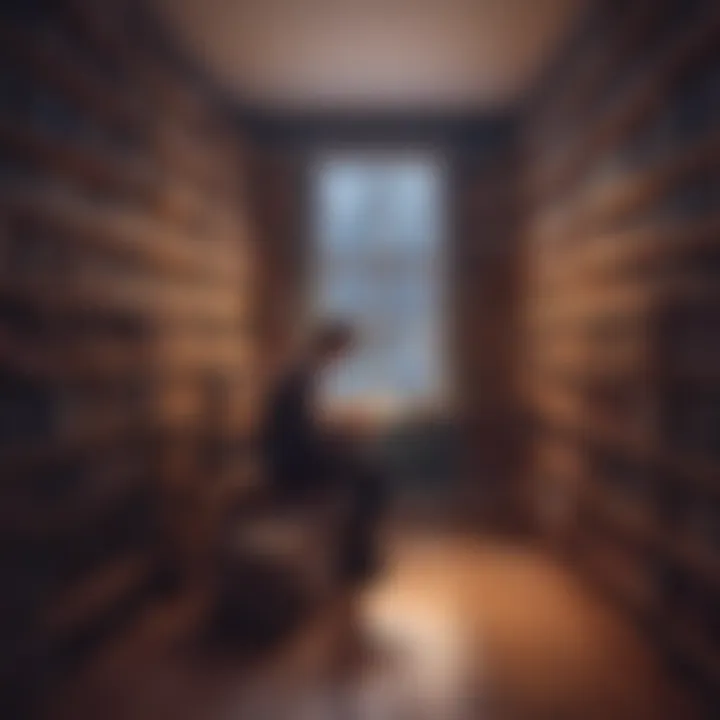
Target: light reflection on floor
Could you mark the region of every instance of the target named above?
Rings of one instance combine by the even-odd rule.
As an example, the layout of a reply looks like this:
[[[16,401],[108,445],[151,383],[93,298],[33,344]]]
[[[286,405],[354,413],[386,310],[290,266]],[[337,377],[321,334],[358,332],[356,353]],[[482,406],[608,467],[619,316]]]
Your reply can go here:
[[[489,543],[466,536],[435,535],[403,536],[388,544],[392,549],[386,574],[358,600],[338,601],[307,624],[281,651],[250,667],[232,655],[192,652],[185,621],[150,618],[145,627],[96,662],[70,696],[53,708],[52,720],[389,720],[674,720],[691,718],[684,708],[678,710],[660,667],[646,643],[592,592],[540,550]]]
[[[368,718],[399,718],[407,716],[432,719],[465,717],[482,696],[477,654],[472,652],[470,638],[462,622],[459,599],[451,584],[444,583],[441,578],[429,576],[423,581],[422,573],[414,578],[400,573],[401,563],[394,572],[368,594],[361,606],[360,615],[361,633],[368,638],[369,645],[379,647],[377,666],[369,668],[370,680],[363,685],[365,696],[377,699],[375,714],[366,714]]]

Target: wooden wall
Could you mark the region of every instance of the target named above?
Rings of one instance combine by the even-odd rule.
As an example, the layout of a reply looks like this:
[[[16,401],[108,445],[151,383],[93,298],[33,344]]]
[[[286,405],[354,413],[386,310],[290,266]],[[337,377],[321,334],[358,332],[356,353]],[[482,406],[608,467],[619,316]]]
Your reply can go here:
[[[524,314],[523,393],[531,424],[532,452],[526,496],[539,530],[557,547],[569,555],[638,618],[717,710],[720,681],[720,359],[720,6],[711,1],[651,0],[628,3],[597,2],[586,23],[557,63],[526,117],[523,144],[526,172],[523,201],[531,208],[524,227],[527,298]]]
[[[303,211],[303,174],[307,172],[300,160],[296,148],[276,147],[266,141],[256,140],[253,147],[251,171],[251,204],[254,210],[259,286],[256,301],[258,308],[258,323],[262,336],[259,340],[266,380],[270,382],[297,350],[298,332],[303,327],[306,310],[307,241],[303,239],[305,234],[306,215]]]
[[[457,372],[457,395],[464,440],[465,484],[469,492],[467,500],[486,527],[516,529],[521,522],[518,478],[521,442],[521,426],[517,393],[520,296],[521,292],[518,187],[521,165],[516,146],[515,125],[508,121],[504,131],[479,153],[462,164],[458,173],[457,224],[454,235],[450,283],[453,290],[452,322]]]
[[[148,599],[161,578],[192,587],[207,579],[209,551],[223,514],[257,479],[250,444],[259,392],[255,360],[255,289],[253,229],[246,198],[246,147],[226,109],[162,47],[149,19],[130,2],[94,3],[71,1],[3,3],[0,48],[0,437],[0,547],[3,588],[0,613],[0,684],[22,700],[44,672],[63,665]]]

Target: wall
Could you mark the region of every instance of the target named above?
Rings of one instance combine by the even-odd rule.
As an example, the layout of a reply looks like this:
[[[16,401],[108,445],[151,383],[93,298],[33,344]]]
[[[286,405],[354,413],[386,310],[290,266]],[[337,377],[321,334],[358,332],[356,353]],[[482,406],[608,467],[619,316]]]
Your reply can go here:
[[[454,245],[452,274],[455,303],[454,331],[459,410],[464,443],[464,481],[467,507],[471,507],[484,528],[519,530],[523,522],[518,494],[522,438],[517,382],[520,359],[518,355],[521,284],[521,263],[519,185],[522,167],[517,148],[517,125],[509,122],[492,144],[478,152],[464,155],[456,186],[456,236]]]
[[[3,467],[0,530],[4,590],[0,615],[0,680],[4,702],[25,703],[39,683],[65,667],[141,607],[162,584],[200,588],[209,571],[208,559],[224,514],[247,493],[256,477],[250,443],[259,389],[256,379],[254,233],[247,205],[246,167],[248,149],[229,111],[167,50],[149,18],[130,2],[96,4],[70,1],[57,3],[23,2],[3,4],[0,88],[0,386],[0,463]]]
[[[720,310],[717,290],[720,250],[717,208],[720,197],[720,15],[715,2],[668,2],[598,3],[553,69],[527,112],[523,142],[527,172],[522,196],[530,211],[524,228],[527,295],[524,314],[523,393],[531,428],[531,453],[526,490],[527,505],[539,531],[554,547],[569,556],[641,622],[717,708],[720,679],[720,637],[716,611],[720,593],[720,516],[718,470],[720,443],[720,394],[717,369]]]
[[[264,158],[261,183],[256,183],[262,214],[263,252],[274,258],[269,264],[274,279],[268,284],[266,306],[285,310],[274,318],[275,347],[287,349],[287,338],[300,323],[309,274],[306,261],[312,244],[308,178],[315,152],[335,148],[360,151],[419,149],[438,153],[447,164],[449,215],[447,258],[448,273],[446,331],[449,364],[458,422],[452,425],[453,451],[441,484],[459,491],[463,507],[501,525],[517,525],[517,476],[520,442],[515,383],[519,252],[516,198],[521,161],[516,151],[516,124],[513,117],[504,113],[443,115],[381,112],[285,114],[253,112],[246,108],[241,116],[256,137],[259,158]],[[456,452],[456,429],[460,429],[460,453]],[[447,430],[442,429],[443,449]],[[287,304],[287,296],[298,300]]]
[[[298,319],[295,312],[298,307],[298,267],[294,249],[299,217],[299,201],[297,189],[296,168],[292,158],[273,148],[258,144],[253,147],[252,160],[250,167],[251,203],[254,211],[258,281],[258,294],[256,298],[258,313],[259,345],[268,379],[274,375],[290,352],[290,345]]]

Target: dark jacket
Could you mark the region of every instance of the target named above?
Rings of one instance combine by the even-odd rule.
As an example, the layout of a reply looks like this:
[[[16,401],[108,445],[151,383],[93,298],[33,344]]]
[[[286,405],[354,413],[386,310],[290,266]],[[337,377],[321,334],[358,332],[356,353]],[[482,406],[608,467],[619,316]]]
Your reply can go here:
[[[303,494],[319,482],[322,471],[323,445],[321,435],[313,414],[312,397],[314,380],[312,372],[303,367],[298,367],[286,375],[280,382],[271,396],[263,436],[263,451],[270,479],[276,489],[284,494]]]

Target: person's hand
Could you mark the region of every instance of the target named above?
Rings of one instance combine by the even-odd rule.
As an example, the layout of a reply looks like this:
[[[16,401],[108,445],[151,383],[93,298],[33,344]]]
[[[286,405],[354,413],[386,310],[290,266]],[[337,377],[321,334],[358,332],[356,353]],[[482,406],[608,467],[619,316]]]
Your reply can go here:
[[[363,409],[359,407],[346,407],[344,408],[335,408],[326,410],[323,419],[323,423],[332,434],[350,439],[355,438],[360,439],[366,437],[374,432],[374,424],[369,414]]]

